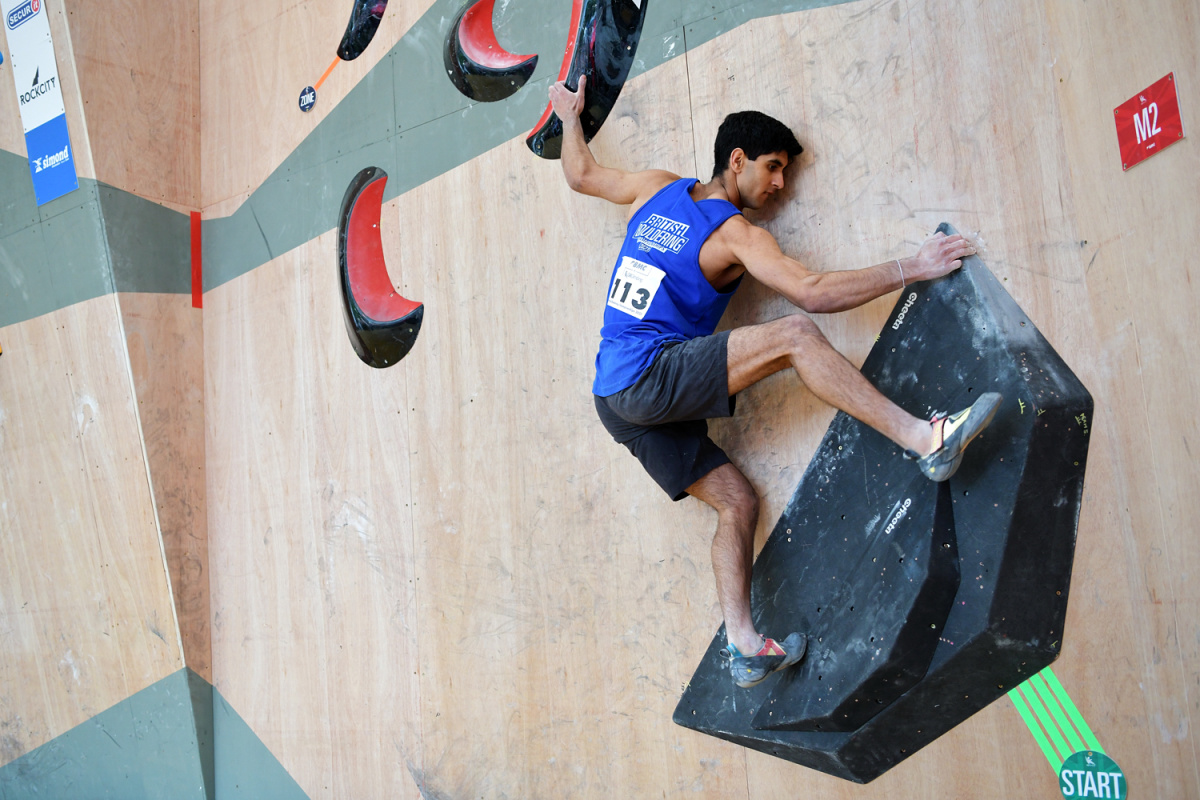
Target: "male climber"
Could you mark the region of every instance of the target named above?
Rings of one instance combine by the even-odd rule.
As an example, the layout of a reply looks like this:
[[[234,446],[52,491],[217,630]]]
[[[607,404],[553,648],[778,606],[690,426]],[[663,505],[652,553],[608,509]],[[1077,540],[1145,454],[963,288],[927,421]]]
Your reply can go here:
[[[760,635],[751,619],[750,594],[754,538],[760,501],[750,483],[708,436],[706,419],[731,416],[737,392],[790,365],[813,394],[887,436],[933,481],[947,480],[959,466],[964,448],[990,421],[1001,398],[992,392],[982,396],[971,407],[931,422],[912,416],[883,396],[830,344],[808,316],[798,314],[714,334],[715,327],[746,271],[806,312],[827,313],[854,308],[913,282],[937,278],[957,269],[974,248],[960,236],[935,235],[915,255],[859,270],[815,273],[782,253],[774,237],[741,216],[742,209],[762,209],[783,186],[786,167],[803,150],[790,129],[768,115],[751,111],[729,115],[716,136],[714,177],[705,184],[660,170],[629,172],[598,165],[587,146],[579,121],[587,79],[581,78],[576,93],[559,81],[548,91],[554,110],[563,123],[562,168],[571,189],[632,208],[627,233],[608,286],[593,392],[599,418],[616,441],[626,446],[674,501],[691,495],[714,507],[719,517],[710,553],[729,646],[724,650],[736,685],[746,688],[803,658],[808,637],[795,632],[778,642]]]

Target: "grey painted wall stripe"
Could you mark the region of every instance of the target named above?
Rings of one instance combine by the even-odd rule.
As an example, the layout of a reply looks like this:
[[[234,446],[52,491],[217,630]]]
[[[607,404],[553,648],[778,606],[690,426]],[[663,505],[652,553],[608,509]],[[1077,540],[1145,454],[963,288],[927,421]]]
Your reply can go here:
[[[212,689],[204,680],[185,668],[163,679],[47,743],[0,768],[0,800],[36,797],[59,798],[120,798],[124,800],[214,800],[213,762]]]
[[[214,687],[212,693],[212,713],[214,737],[215,796],[221,800],[309,800],[307,795],[249,726]]]
[[[344,188],[361,167],[378,165],[390,175],[385,199],[392,199],[528,131],[544,108],[547,85],[557,76],[569,24],[569,4],[555,0],[510,3],[497,10],[496,27],[500,40],[514,52],[541,54],[537,69],[528,85],[508,100],[487,104],[472,103],[455,91],[443,73],[441,49],[446,30],[463,0],[437,0],[392,49],[231,216],[203,221],[205,290],[215,288],[334,228]],[[81,180],[81,189],[39,209],[35,204],[26,159],[0,150],[0,294],[0,327],[18,322],[112,291],[190,293],[190,230],[187,216],[96,181]],[[712,0],[696,3],[681,0],[646,0],[650,6],[632,76],[643,73],[755,18],[836,4],[847,0]],[[107,248],[93,249],[96,229],[103,229]]]
[[[80,797],[128,800],[213,800],[217,798],[307,800],[306,794],[221,694],[200,676],[185,667],[80,725],[0,768],[0,800],[36,797],[59,798]]]
[[[37,219],[29,223],[17,204],[6,206],[4,225],[0,230],[0,326],[32,318],[86,300],[113,292],[112,276],[108,261],[107,242],[101,220],[98,192],[94,183],[85,186],[81,180],[81,188],[43,207]],[[21,164],[32,202],[32,185],[26,162],[21,158]],[[24,224],[10,232],[9,223],[14,216]]]
[[[27,160],[20,156],[0,150],[0,225],[0,327],[10,325],[115,291],[177,293],[190,293],[190,221],[187,216],[95,180],[81,179],[79,189],[39,208],[35,203]]]
[[[98,193],[111,261],[115,291],[122,292],[168,293],[191,294],[190,217],[106,184],[98,184]]]

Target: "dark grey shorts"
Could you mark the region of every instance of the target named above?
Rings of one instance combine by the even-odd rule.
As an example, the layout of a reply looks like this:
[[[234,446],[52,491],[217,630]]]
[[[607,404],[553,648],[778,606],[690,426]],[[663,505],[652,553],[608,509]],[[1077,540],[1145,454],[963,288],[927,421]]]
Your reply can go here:
[[[607,397],[595,397],[596,411],[605,427],[617,442],[625,445],[666,493],[677,501],[687,496],[687,487],[731,459],[708,437],[706,419],[732,416],[736,399],[728,395],[727,348],[729,331],[665,346],[635,385]]]

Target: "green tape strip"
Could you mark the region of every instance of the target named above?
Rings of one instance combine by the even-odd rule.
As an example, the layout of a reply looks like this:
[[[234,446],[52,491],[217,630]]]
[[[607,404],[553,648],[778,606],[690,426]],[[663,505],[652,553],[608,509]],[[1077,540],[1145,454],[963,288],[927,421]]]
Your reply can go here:
[[[1069,755],[1086,749],[1104,753],[1098,740],[1052,670],[1048,667],[1007,694],[1057,775]]]
[[[1063,762],[1059,757],[1047,738],[1022,697],[1019,689],[1013,689],[1007,693],[1018,712],[1026,724],[1053,769],[1057,774]]]
[[[1056,724],[1066,737],[1071,749],[1071,753],[1078,752],[1085,749],[1083,741],[1064,713],[1057,696],[1053,695],[1040,674],[1032,677],[1027,684],[1032,686],[1052,716]]]
[[[1087,745],[1087,749],[1106,754],[1097,738],[1085,721],[1075,705],[1070,698],[1059,680],[1048,666],[1040,674],[1059,701],[1076,727],[1082,735]]]
[[[1044,705],[1027,681],[1019,687],[1041,725],[1049,736],[1059,754],[1058,763],[1060,766],[1072,752],[1064,737],[1055,725]]]

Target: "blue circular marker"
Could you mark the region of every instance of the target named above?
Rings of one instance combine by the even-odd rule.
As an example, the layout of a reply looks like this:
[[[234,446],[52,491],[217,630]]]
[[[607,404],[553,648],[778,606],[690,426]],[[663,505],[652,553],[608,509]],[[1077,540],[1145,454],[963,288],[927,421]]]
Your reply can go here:
[[[301,93],[299,99],[299,107],[302,112],[308,112],[313,108],[316,102],[316,90],[311,86],[307,86]]]

